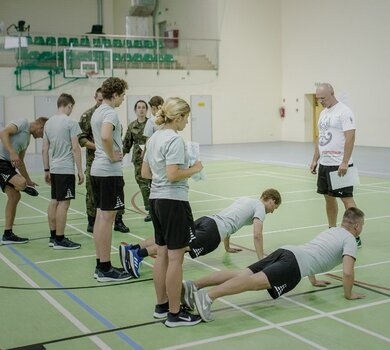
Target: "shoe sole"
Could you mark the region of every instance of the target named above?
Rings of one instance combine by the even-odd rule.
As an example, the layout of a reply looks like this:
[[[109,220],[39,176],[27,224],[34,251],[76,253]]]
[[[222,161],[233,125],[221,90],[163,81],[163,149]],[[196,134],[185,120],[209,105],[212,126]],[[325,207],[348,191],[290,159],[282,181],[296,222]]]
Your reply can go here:
[[[139,271],[138,273],[139,267],[138,270],[137,270],[134,265],[134,261],[133,254],[131,250],[128,251],[129,256],[130,268],[131,268],[130,272],[133,276],[135,278],[139,278],[140,276]]]
[[[58,250],[74,250],[82,248],[80,247],[82,246],[70,247],[65,247],[61,246],[53,245],[53,249]]]
[[[29,240],[23,241],[7,241],[1,240],[1,242],[3,245],[16,244],[25,244],[29,242]]]
[[[191,291],[193,294],[192,290],[188,291],[188,287],[186,283],[183,282],[182,284],[184,288],[184,293],[182,297],[182,301],[184,301],[184,303],[192,312],[195,308],[194,301],[191,306],[191,302],[187,299],[187,297],[190,293]]]
[[[207,318],[203,312],[202,304],[197,294],[198,293],[194,293],[195,303],[197,309],[200,316],[204,322],[210,322],[214,320],[214,318],[210,319]]]
[[[200,319],[195,321],[190,322],[186,321],[178,322],[172,322],[168,321],[168,320],[164,322],[164,325],[167,327],[172,328],[184,326],[193,326],[203,321]]]
[[[131,276],[127,276],[129,277],[119,278],[115,278],[117,279],[110,277],[97,277],[97,281],[100,282],[119,282],[129,280],[131,279]]]
[[[54,243],[49,243],[48,246],[50,247],[54,247]]]
[[[126,260],[126,246],[120,245],[119,250],[120,261],[123,268],[127,273],[131,273],[130,272],[127,267]]]
[[[154,318],[157,319],[162,319],[167,318],[168,314],[168,312],[164,313],[165,314],[159,313],[154,312],[153,315]]]

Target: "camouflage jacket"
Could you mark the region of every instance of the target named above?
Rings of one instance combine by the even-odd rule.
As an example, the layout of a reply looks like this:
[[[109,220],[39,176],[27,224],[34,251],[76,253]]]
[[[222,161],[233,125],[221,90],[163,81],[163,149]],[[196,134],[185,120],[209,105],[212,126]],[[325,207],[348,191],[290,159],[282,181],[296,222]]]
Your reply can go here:
[[[138,145],[145,145],[146,141],[146,137],[143,134],[147,120],[146,118],[144,122],[140,122],[136,119],[128,125],[128,128],[125,137],[123,141],[123,154],[129,153],[131,148],[134,146],[133,150],[132,161],[134,163],[142,162],[142,155],[143,153],[141,147]]]
[[[95,106],[89,109],[81,116],[79,124],[82,131],[82,132],[78,137],[80,146],[84,148],[87,142],[87,141],[94,142],[92,130],[91,125],[91,119],[94,112],[98,107],[96,104]],[[93,160],[95,155],[95,151],[87,148],[86,151],[86,162],[87,166],[91,166]]]

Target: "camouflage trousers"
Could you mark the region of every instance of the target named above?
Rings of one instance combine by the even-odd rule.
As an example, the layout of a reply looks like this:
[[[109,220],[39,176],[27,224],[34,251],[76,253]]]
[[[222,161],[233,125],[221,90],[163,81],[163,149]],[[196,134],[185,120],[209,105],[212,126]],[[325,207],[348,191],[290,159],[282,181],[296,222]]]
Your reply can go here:
[[[85,172],[85,176],[86,194],[86,207],[87,215],[92,217],[96,217],[96,209],[94,205],[93,193],[91,179],[90,170],[91,172],[91,165],[87,165]],[[117,217],[123,215],[125,211],[124,209],[117,211]]]
[[[149,206],[150,186],[150,180],[141,177],[141,173],[142,163],[136,162],[135,164],[134,162],[134,167],[135,179],[140,189],[143,198],[144,206],[146,211],[149,211]]]

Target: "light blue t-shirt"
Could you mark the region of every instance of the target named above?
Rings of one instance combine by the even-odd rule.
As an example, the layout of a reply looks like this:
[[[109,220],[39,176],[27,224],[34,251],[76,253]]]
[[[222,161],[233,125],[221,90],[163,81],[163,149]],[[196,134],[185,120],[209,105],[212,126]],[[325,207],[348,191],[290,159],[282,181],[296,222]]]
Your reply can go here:
[[[113,145],[114,151],[118,151],[122,152],[122,141],[121,137],[122,133],[122,126],[118,117],[118,115],[114,108],[105,103],[104,103],[96,109],[91,118],[91,126],[96,149],[94,158],[91,169],[91,175],[100,177],[117,176],[123,176],[122,162],[112,162],[106,153],[103,148],[101,135],[101,131],[103,123],[110,123],[113,127]]]
[[[151,186],[150,199],[170,199],[184,201],[188,201],[188,186],[187,179],[179,181],[171,182],[168,180],[166,172],[166,166],[175,164],[179,166],[180,169],[184,169],[188,168],[188,155],[185,143],[181,136],[171,129],[160,129],[155,132],[148,141],[144,158],[144,162],[148,163],[152,173],[152,182]]]
[[[357,251],[357,246],[355,238],[349,231],[341,227],[333,227],[321,233],[309,242],[303,245],[296,246],[290,245],[286,245],[280,248],[292,251],[297,260],[300,270],[302,278],[308,276],[329,271],[341,263],[344,255],[348,255],[356,259]]]
[[[248,225],[252,225],[254,218],[258,218],[260,221],[264,222],[266,214],[264,204],[258,199],[246,198],[248,197],[242,197],[233,202],[231,205],[215,215],[209,216],[211,218],[216,222],[221,239],[222,240],[234,233],[244,226]]]
[[[161,128],[161,126],[156,124],[155,122],[156,120],[156,116],[152,115],[150,118],[149,117],[145,126],[143,135],[146,137],[150,138],[153,134],[155,132]]]
[[[12,146],[15,150],[18,155],[23,151],[27,149],[30,142],[30,137],[31,135],[29,131],[29,124],[27,119],[18,119],[20,120],[10,122],[17,127],[17,134],[11,135],[10,140]],[[10,155],[9,153],[2,143],[0,143],[0,159],[10,161]]]
[[[77,136],[82,132],[78,123],[65,114],[59,114],[51,117],[45,124],[43,138],[49,141],[49,155],[50,173],[59,174],[75,174],[75,166],[72,148],[72,138]]]

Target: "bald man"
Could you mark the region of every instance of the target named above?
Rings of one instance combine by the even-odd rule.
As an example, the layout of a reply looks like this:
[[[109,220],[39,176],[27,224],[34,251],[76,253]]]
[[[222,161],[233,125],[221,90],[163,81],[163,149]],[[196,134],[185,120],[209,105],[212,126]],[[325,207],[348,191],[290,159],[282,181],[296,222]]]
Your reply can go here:
[[[329,173],[333,171],[338,171],[338,176],[343,176],[347,174],[349,167],[353,166],[352,155],[355,138],[355,118],[351,109],[347,106],[335,98],[333,87],[328,83],[323,83],[316,89],[316,99],[324,108],[320,115],[318,123],[319,135],[318,140],[316,144],[312,162],[310,166],[310,170],[312,174],[317,174],[317,165],[319,161],[317,185],[317,193],[324,195],[326,207],[327,216],[329,227],[335,227],[337,222],[338,208],[337,198],[340,198],[345,208],[356,207],[353,197],[353,186],[346,187],[333,190],[330,181]],[[356,240],[358,247],[361,247],[361,241],[359,236]]]

